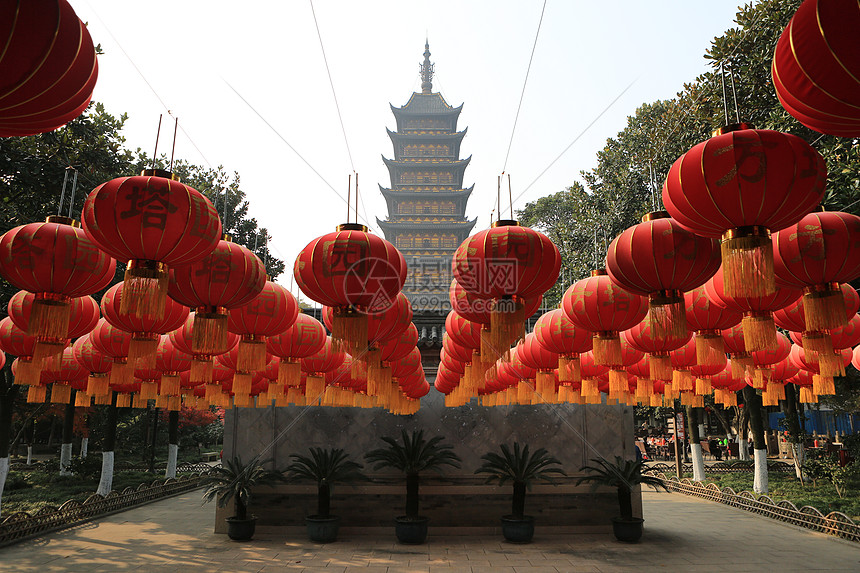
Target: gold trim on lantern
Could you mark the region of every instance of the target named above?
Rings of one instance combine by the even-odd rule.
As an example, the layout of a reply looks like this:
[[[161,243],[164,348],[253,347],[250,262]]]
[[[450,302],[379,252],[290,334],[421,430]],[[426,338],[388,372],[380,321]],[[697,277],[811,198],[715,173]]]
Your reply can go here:
[[[712,132],[712,136],[714,137],[737,131],[752,129],[755,129],[753,125],[749,123],[742,122],[738,123],[734,123],[725,125],[718,128]]]
[[[166,170],[158,169],[143,169],[140,175],[146,177],[159,177],[168,179],[179,182],[180,181],[180,177],[172,172]]]
[[[643,223],[655,220],[669,218],[671,217],[669,213],[664,210],[656,211],[647,213],[643,216],[641,220]]]
[[[73,228],[77,228],[80,226],[79,222],[71,218],[59,215],[51,215],[47,216],[45,222],[48,223],[60,224],[72,226]]]
[[[510,220],[498,220],[492,223],[492,228],[511,226],[519,226],[518,220]]]
[[[353,231],[368,232],[368,227],[362,224],[354,223],[343,223],[345,224],[340,224],[336,227],[336,231]]]

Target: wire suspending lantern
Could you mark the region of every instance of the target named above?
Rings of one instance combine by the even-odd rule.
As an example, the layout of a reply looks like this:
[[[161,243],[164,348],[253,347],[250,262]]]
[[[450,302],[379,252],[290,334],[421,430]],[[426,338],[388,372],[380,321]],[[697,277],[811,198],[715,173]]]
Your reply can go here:
[[[726,293],[733,297],[755,297],[773,294],[776,289],[773,271],[773,252],[770,234],[796,223],[820,203],[824,193],[827,170],[823,159],[818,152],[802,139],[794,135],[768,130],[752,129],[748,124],[734,124],[717,131],[714,137],[696,145],[674,162],[663,186],[662,197],[666,210],[683,227],[701,236],[721,239],[722,271],[725,275]]]
[[[98,65],[95,47],[86,26],[77,16],[67,0],[25,0],[0,2],[0,20],[2,27],[0,42],[3,46],[0,62],[0,137],[25,136],[51,131],[60,127],[83,113],[89,104],[98,76]]]
[[[71,218],[50,215],[44,223],[33,223],[13,228],[0,237],[0,275],[15,287],[35,294],[31,309],[27,332],[32,335],[48,339],[67,339],[71,309],[71,299],[91,294],[106,288],[114,277],[116,261],[103,252]]]
[[[650,336],[656,339],[677,339],[687,335],[687,330],[684,293],[704,284],[720,268],[720,257],[719,244],[715,239],[697,235],[684,228],[670,217],[664,210],[645,214],[641,223],[628,228],[612,241],[607,252],[606,270],[614,282],[629,292],[648,297],[649,309]]]
[[[480,299],[492,301],[490,313],[490,341],[498,357],[505,353],[514,342],[525,335],[526,301],[542,295],[554,285],[559,276],[561,261],[559,250],[548,237],[527,227],[520,226],[516,220],[500,220],[493,223],[493,227],[475,234],[465,240],[453,254],[452,271],[455,280],[468,293]]]
[[[853,0],[807,0],[802,3],[781,35],[775,47],[771,70],[771,74],[777,97],[786,111],[807,127],[819,132],[844,137],[860,137],[860,56],[857,49],[857,32],[860,28],[860,6]]]
[[[218,245],[222,231],[220,219],[211,202],[197,190],[180,182],[178,177],[168,171],[149,169],[136,176],[115,178],[96,187],[86,199],[82,215],[83,226],[89,237],[105,252],[119,260],[127,262],[120,312],[140,318],[151,317],[159,320],[164,316],[170,269],[198,262],[211,253]]]

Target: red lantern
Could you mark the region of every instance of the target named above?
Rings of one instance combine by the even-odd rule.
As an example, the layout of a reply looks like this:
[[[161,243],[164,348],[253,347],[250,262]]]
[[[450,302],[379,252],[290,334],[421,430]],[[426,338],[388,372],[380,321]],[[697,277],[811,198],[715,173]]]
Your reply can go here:
[[[814,331],[808,328],[805,317],[804,304],[804,298],[784,308],[773,312],[774,322],[779,327],[795,333],[802,333],[799,342],[807,351],[823,353],[832,353],[831,337],[827,331]],[[841,284],[840,288],[845,314],[845,322],[854,317],[860,308],[860,296],[854,288],[848,284]]]
[[[789,288],[780,288],[768,295],[746,297],[729,295],[725,288],[722,268],[705,286],[705,291],[711,302],[743,313],[742,325],[747,351],[763,350],[773,348],[777,345],[776,329],[773,320],[772,312],[788,306],[801,297],[801,291]]]
[[[597,378],[608,372],[609,368],[604,365],[597,364],[592,351],[580,354],[580,365],[582,381],[581,386],[581,395],[585,398],[590,400],[599,399],[599,391],[597,387]],[[589,403],[595,403],[590,401]]]
[[[180,373],[186,371],[190,371],[192,363],[192,356],[179,350],[171,341],[169,335],[161,335],[159,343],[156,352],[156,356],[155,369],[161,372],[161,382],[159,388],[159,395],[174,396],[179,396],[181,385]]]
[[[37,336],[35,352],[36,361],[46,357],[61,355],[70,340],[89,333],[94,328],[100,317],[99,304],[90,296],[74,297],[70,301],[71,305],[67,338],[55,338],[44,336]],[[33,303],[36,297],[32,292],[20,291],[10,298],[7,309],[10,317],[18,327],[26,330],[29,323]]]
[[[846,326],[831,330],[822,334],[827,344],[816,345],[817,350],[810,350],[803,344],[804,349],[811,358],[819,362],[821,374],[831,376],[845,376],[845,365],[840,350],[850,348],[860,344],[860,315],[854,314]],[[808,339],[792,331],[789,336],[797,344],[808,343]]]
[[[695,391],[693,379],[692,368],[697,365],[696,346],[694,341],[691,340],[680,347],[670,352],[670,359],[673,370],[672,387],[672,391],[683,392],[691,392]]]
[[[777,337],[778,345],[774,348],[765,350],[761,350],[751,353],[755,370],[753,377],[753,387],[760,389],[765,389],[772,376],[772,365],[776,364],[788,358],[792,345],[788,338],[783,334],[778,332]]]
[[[192,333],[192,350],[197,353],[217,355],[226,351],[228,339],[227,332],[228,310],[238,308],[250,302],[263,290],[266,282],[265,268],[259,258],[247,248],[222,239],[210,254],[195,263],[174,268],[170,272],[169,296],[178,302],[195,309]]]
[[[716,238],[722,237],[722,267],[726,277],[726,292],[732,297],[752,297],[772,294],[776,288],[773,275],[773,255],[770,233],[794,224],[818,205],[823,197],[827,172],[823,157],[800,137],[775,131],[749,129],[747,125],[741,124],[720,131],[712,138],[695,146],[679,158],[671,167],[662,191],[662,196],[666,209],[680,225],[699,235]]]
[[[285,288],[267,280],[263,289],[256,297],[246,304],[228,312],[228,331],[241,335],[238,350],[238,365],[240,370],[249,371],[260,370],[265,366],[266,344],[267,337],[278,335],[292,326],[298,316],[298,304],[294,296]]]
[[[383,312],[392,304],[405,283],[407,267],[402,254],[388,241],[367,232],[367,226],[356,224],[338,225],[336,232],[327,234],[312,241],[298,255],[294,265],[294,276],[301,289],[309,298],[334,309],[332,338],[339,344],[344,341],[355,355],[367,346],[367,312]]]
[[[684,336],[677,337],[673,336],[656,337],[653,333],[653,324],[649,310],[649,315],[641,322],[622,333],[625,340],[635,349],[648,354],[649,370],[652,379],[667,380],[672,380],[672,369],[670,352],[686,345],[691,338],[691,334],[688,330]]]
[[[325,330],[322,324],[310,315],[299,313],[294,324],[282,333],[268,338],[266,342],[266,347],[268,352],[281,358],[278,377],[278,384],[293,387],[299,387],[301,379],[301,370],[300,359],[313,355],[321,351],[325,346],[327,338]]]
[[[206,353],[194,351],[193,326],[196,318],[191,314],[182,326],[168,334],[173,344],[181,351],[192,356],[190,380],[193,385],[210,383],[215,379],[213,373],[214,357],[229,351],[238,344],[239,336],[228,332],[226,345],[222,352]]]
[[[86,390],[87,394],[94,396],[103,396],[108,394],[110,390],[109,383],[109,374],[112,369],[113,360],[95,347],[88,333],[77,340],[73,345],[74,357],[89,373]]]
[[[744,379],[746,375],[747,370],[751,370],[754,366],[751,354],[746,345],[743,327],[739,324],[732,327],[721,332],[726,350],[731,361],[732,375],[735,378]]]
[[[582,379],[579,367],[579,355],[592,349],[592,333],[577,326],[570,320],[562,309],[556,309],[542,315],[535,323],[534,332],[539,343],[552,352],[559,354],[558,368],[559,380],[563,383],[574,381],[578,382]]]
[[[58,339],[68,338],[70,299],[91,294],[105,288],[110,284],[115,272],[115,261],[102,252],[70,218],[52,216],[44,223],[33,223],[11,229],[0,238],[0,275],[17,288],[35,293],[27,332],[32,335]]]
[[[112,359],[113,363],[110,375],[110,384],[129,384],[133,382],[134,376],[134,365],[128,363],[128,356],[131,339],[131,334],[113,326],[102,317],[90,334],[91,341],[98,350]]]
[[[697,235],[683,228],[664,211],[645,214],[641,223],[627,229],[611,242],[607,255],[607,272],[614,282],[629,292],[649,297],[649,315],[651,334],[654,338],[683,337],[687,332],[684,293],[704,284],[720,267],[719,243],[714,239]]]
[[[477,351],[481,349],[481,332],[482,328],[481,324],[467,319],[455,311],[450,311],[446,317],[445,325],[445,329],[448,335],[456,342],[462,346]]]
[[[536,383],[535,390],[543,401],[553,403],[557,400],[556,386],[557,376],[555,372],[559,363],[559,354],[551,351],[540,344],[534,332],[526,335],[518,350],[518,356],[526,366],[536,370]]]
[[[188,308],[170,299],[166,300],[163,313],[160,318],[150,315],[139,317],[133,314],[123,314],[121,308],[121,301],[124,297],[125,283],[118,283],[106,291],[102,298],[101,307],[105,320],[115,327],[132,334],[129,350],[128,359],[133,366],[143,368],[153,368],[156,360],[156,352],[162,335],[179,328],[185,323],[189,315]]]
[[[0,8],[0,20],[2,27],[0,43],[4,46],[0,60],[0,137],[25,136],[54,130],[80,115],[88,105],[99,73],[95,48],[86,26],[80,20],[66,0],[29,0],[25,2],[4,2]]]
[[[515,220],[495,221],[492,228],[472,235],[461,244],[453,255],[452,266],[453,275],[462,288],[475,297],[494,300],[490,312],[490,334],[492,346],[497,350],[496,356],[503,354],[517,340],[525,336],[524,321],[529,316],[526,312],[526,300],[541,295],[554,285],[559,275],[561,259],[558,249],[548,237],[527,227],[521,227]]]
[[[335,347],[331,337],[327,337],[324,347],[318,352],[301,360],[301,367],[303,372],[307,373],[307,378],[305,390],[305,397],[309,405],[314,401],[318,401],[322,396],[325,389],[324,373],[336,369],[345,359],[346,354],[341,350]]]
[[[237,345],[228,351],[215,357],[215,361],[230,370],[234,371],[234,375],[231,389],[234,394],[244,396],[250,394],[252,383],[252,379],[255,372],[241,369],[238,364],[239,354],[239,346]],[[266,354],[264,367],[276,359],[273,355]]]
[[[644,319],[648,311],[648,302],[646,298],[630,293],[613,283],[606,270],[593,270],[591,277],[578,281],[569,287],[563,298],[563,309],[568,318],[576,325],[593,333],[593,350],[595,361],[602,365],[616,365],[621,363],[621,343],[619,337],[619,332],[633,327]]]
[[[860,217],[852,214],[839,212],[817,212],[808,214],[797,223],[773,235],[774,253],[774,269],[777,280],[791,287],[804,289],[803,301],[808,329],[814,331],[825,330],[845,325],[845,305],[838,283],[850,281],[860,276],[860,249],[856,248],[860,241]]]
[[[775,49],[771,72],[776,93],[783,107],[801,123],[818,132],[845,137],[860,137],[860,58],[857,54],[856,35],[860,25],[860,7],[852,0],[808,0],[803,2],[781,35]]]
[[[789,359],[794,365],[803,370],[807,370],[816,374],[813,378],[813,391],[817,396],[824,395],[831,395],[835,394],[835,387],[833,379],[834,374],[821,368],[824,364],[811,355],[806,353],[803,348],[797,345],[792,345]],[[836,351],[842,370],[850,364],[854,354],[850,348],[840,350]]]
[[[41,361],[33,361],[33,355],[35,351],[36,338],[27,334],[24,330],[16,326],[9,316],[0,321],[0,351],[18,357],[15,375],[15,383],[21,385],[38,385],[41,367]]]
[[[381,348],[381,361],[386,362],[391,362],[402,358],[411,352],[412,348],[416,347],[419,337],[416,326],[411,322],[406,329],[398,336],[387,341]]]
[[[685,294],[688,327],[696,333],[697,363],[703,365],[708,364],[721,365],[725,363],[725,351],[721,331],[732,327],[740,323],[743,317],[742,313],[732,310],[721,305],[712,303],[706,293],[703,285]]]

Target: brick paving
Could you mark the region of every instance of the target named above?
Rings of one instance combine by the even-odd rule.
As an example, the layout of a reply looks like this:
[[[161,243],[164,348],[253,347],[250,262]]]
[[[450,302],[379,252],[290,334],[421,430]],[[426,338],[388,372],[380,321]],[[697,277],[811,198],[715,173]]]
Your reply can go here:
[[[234,571],[238,572],[393,573],[539,573],[635,571],[726,571],[737,572],[760,571],[801,572],[816,571],[860,572],[860,545],[761,517],[730,507],[673,493],[644,493],[645,534],[638,544],[622,544],[608,534],[551,535],[539,529],[532,544],[517,545],[504,542],[500,536],[433,536],[432,523],[428,543],[417,547],[397,544],[392,527],[390,535],[343,535],[338,542],[325,545],[308,542],[303,535],[259,531],[252,542],[237,543],[212,532],[214,506],[201,504],[199,490],[0,549],[0,571],[25,572],[81,571],[90,573],[119,571],[184,572]]]

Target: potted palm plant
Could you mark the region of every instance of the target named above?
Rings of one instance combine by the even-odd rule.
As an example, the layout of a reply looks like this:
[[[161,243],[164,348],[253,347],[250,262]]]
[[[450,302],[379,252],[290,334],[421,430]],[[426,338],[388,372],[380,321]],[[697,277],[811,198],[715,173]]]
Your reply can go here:
[[[247,464],[243,464],[240,456],[236,456],[231,460],[225,460],[223,465],[214,469],[201,481],[201,485],[207,487],[202,498],[207,502],[217,498],[219,507],[225,507],[231,500],[235,500],[235,515],[227,518],[228,536],[237,541],[251,539],[255,530],[256,516],[248,516],[247,509],[252,497],[252,488],[259,486],[270,486],[285,480],[281,473],[263,468],[266,461],[261,461],[258,456],[253,457]]]
[[[642,474],[643,461],[625,460],[620,456],[616,456],[614,463],[602,458],[591,459],[595,465],[586,465],[579,471],[586,471],[591,473],[578,479],[577,485],[587,482],[592,483],[594,487],[605,486],[617,488],[617,493],[621,516],[612,518],[614,535],[618,540],[628,542],[636,542],[641,538],[644,519],[633,517],[632,500],[632,491],[636,485],[647,485],[657,489],[666,487],[658,478]]]
[[[436,436],[428,440],[424,438],[423,429],[409,433],[404,429],[402,433],[402,444],[389,436],[381,438],[388,445],[368,452],[365,456],[366,462],[375,464],[374,470],[389,468],[398,470],[406,474],[406,515],[396,517],[396,536],[401,543],[418,544],[423,543],[426,539],[429,518],[419,515],[419,495],[420,473],[430,470],[441,472],[442,466],[460,467],[460,458],[452,451],[453,447],[447,444],[441,444],[443,437]]]
[[[527,543],[532,540],[534,532],[534,517],[525,515],[524,508],[526,491],[531,488],[533,482],[539,479],[554,484],[553,475],[566,475],[562,469],[555,466],[561,463],[543,448],[536,449],[530,456],[528,445],[522,446],[515,441],[512,448],[505,444],[500,445],[501,455],[494,452],[488,452],[481,457],[484,463],[474,473],[487,473],[486,483],[498,482],[500,486],[510,481],[513,487],[512,506],[511,514],[501,517],[503,535],[507,541],[518,543]]]
[[[349,459],[349,455],[339,448],[325,449],[317,447],[310,449],[310,456],[291,454],[292,461],[286,469],[289,478],[315,482],[318,488],[317,513],[306,517],[306,521],[309,538],[314,542],[328,543],[336,540],[341,517],[330,514],[331,491],[334,484],[368,479],[361,472],[362,465]]]

